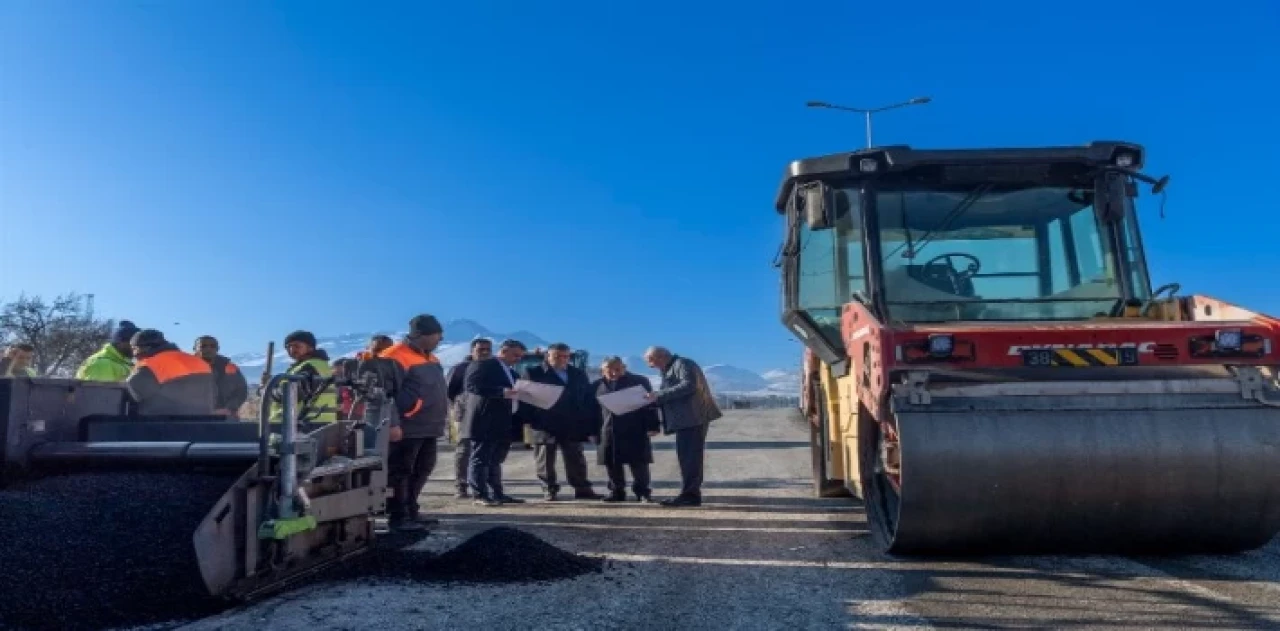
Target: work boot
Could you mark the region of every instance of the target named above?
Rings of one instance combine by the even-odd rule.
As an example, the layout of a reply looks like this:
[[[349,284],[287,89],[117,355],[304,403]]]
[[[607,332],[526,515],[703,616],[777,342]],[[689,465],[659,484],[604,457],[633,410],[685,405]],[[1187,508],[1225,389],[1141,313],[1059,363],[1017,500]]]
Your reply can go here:
[[[627,499],[624,493],[613,492],[604,497],[601,501],[607,503],[614,503],[623,502]]]

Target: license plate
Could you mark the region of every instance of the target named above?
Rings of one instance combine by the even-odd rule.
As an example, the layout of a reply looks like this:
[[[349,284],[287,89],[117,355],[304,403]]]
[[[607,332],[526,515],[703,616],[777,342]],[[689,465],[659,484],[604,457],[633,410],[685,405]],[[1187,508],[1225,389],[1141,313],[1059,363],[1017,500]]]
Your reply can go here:
[[[1055,348],[1053,349],[1026,349],[1022,351],[1024,365],[1031,367],[1090,367],[1129,366],[1138,364],[1137,348]]]

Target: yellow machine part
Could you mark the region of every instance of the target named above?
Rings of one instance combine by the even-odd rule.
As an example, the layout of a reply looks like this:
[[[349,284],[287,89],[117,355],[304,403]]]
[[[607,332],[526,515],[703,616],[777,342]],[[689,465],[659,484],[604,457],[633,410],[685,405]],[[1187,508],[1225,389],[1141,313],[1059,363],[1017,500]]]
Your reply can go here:
[[[826,364],[819,363],[819,387],[822,395],[817,403],[822,406],[827,422],[822,424],[820,431],[825,433],[826,477],[833,485],[838,483],[855,496],[861,497],[861,490],[858,478],[858,423],[857,413],[858,407],[856,395],[857,381],[851,374],[836,379]]]

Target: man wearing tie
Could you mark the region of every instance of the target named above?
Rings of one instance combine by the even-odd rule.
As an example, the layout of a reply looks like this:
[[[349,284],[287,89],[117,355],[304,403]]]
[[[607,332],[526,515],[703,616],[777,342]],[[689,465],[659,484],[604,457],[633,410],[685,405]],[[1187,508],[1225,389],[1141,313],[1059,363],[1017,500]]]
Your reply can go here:
[[[575,499],[600,499],[588,479],[588,469],[584,452],[584,442],[596,434],[598,414],[591,382],[584,371],[569,364],[571,350],[567,344],[556,343],[549,346],[544,364],[527,369],[524,378],[530,381],[564,388],[562,394],[549,410],[527,406],[535,447],[537,474],[543,485],[546,499],[555,502],[559,489],[555,462],[557,450],[563,457],[566,478],[575,491]]]
[[[498,356],[470,362],[466,369],[463,388],[466,396],[458,440],[469,440],[471,445],[468,480],[477,505],[493,507],[508,503],[524,503],[507,495],[503,492],[501,466],[507,455],[514,437],[518,436],[521,428],[517,420],[519,404],[514,386],[516,377],[512,368],[524,354],[526,347],[519,340],[508,339],[501,343]]]

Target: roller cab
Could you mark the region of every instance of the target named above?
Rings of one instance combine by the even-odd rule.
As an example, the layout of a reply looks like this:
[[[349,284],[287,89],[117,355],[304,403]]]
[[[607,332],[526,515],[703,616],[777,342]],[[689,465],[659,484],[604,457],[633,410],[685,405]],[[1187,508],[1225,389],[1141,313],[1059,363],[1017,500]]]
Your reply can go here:
[[[67,475],[101,475],[105,481],[115,472],[139,472],[138,476],[119,477],[125,484],[145,484],[148,473],[165,482],[165,488],[146,490],[146,504],[103,507],[104,520],[122,510],[158,515],[157,519],[188,519],[185,515],[205,515],[182,530],[192,559],[174,559],[175,564],[198,569],[198,574],[182,575],[199,584],[189,592],[245,601],[283,588],[298,579],[367,550],[374,543],[374,519],[385,511],[388,431],[374,420],[319,425],[304,433],[296,402],[296,376],[280,375],[266,387],[285,396],[285,422],[270,424],[266,408],[257,422],[211,418],[141,417],[132,414],[124,385],[52,379],[0,379],[0,436],[4,436],[1,485],[12,489],[37,488],[43,479]],[[192,507],[191,502],[205,501],[192,490],[220,476],[225,480],[225,490],[213,504]],[[149,545],[151,541],[104,541],[108,545]],[[130,497],[129,487],[112,492],[111,497]],[[176,474],[191,475],[192,485],[187,487]],[[376,415],[385,406],[370,405]]]
[[[1245,550],[1263,545],[1280,530],[1280,478],[1274,466],[1280,445],[1280,394],[1276,385],[1278,320],[1207,296],[1180,296],[1178,284],[1151,287],[1136,210],[1140,189],[1162,196],[1169,179],[1141,174],[1145,151],[1133,142],[1096,142],[1080,147],[931,150],[889,146],[795,161],[788,166],[774,204],[786,224],[780,264],[784,297],[783,322],[804,344],[802,407],[811,425],[815,492],[826,496],[849,492],[864,500],[873,536],[884,549],[896,553],[965,553],[983,551],[1116,551],[1140,548],[1158,552]]]

